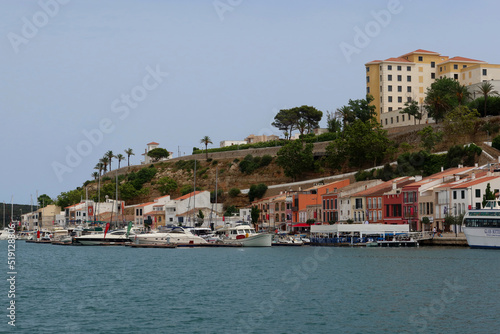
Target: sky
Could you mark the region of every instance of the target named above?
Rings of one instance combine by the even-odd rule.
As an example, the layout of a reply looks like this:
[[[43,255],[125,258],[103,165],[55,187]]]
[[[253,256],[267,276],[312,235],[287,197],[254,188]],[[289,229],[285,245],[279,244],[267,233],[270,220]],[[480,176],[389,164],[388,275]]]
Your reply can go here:
[[[325,114],[319,126],[326,127],[326,112],[332,112],[352,99],[365,98],[365,62],[394,57],[419,49],[434,51],[450,57],[461,56],[500,64],[500,47],[496,41],[500,4],[496,1],[453,1],[368,0],[354,1],[302,0],[194,0],[190,1],[156,0],[1,0],[0,5],[0,158],[0,202],[27,204],[43,193],[55,198],[62,192],[72,190],[89,180],[99,159],[110,149],[116,155],[132,147],[131,164],[140,164],[147,143],[155,141],[177,156],[191,154],[193,147],[202,147],[201,138],[208,135],[213,143],[209,148],[218,147],[221,140],[242,140],[249,135],[283,135],[270,124],[279,110],[304,105],[314,106]],[[118,167],[115,159],[111,168]]]

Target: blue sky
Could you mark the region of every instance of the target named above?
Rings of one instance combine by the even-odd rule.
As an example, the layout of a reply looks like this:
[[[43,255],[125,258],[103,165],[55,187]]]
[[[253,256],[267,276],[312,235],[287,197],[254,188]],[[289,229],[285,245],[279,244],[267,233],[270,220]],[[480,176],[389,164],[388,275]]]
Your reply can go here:
[[[209,135],[214,143],[208,147],[218,147],[221,140],[242,140],[250,134],[281,134],[269,124],[280,109],[310,104],[326,113],[346,104],[349,99],[363,98],[365,90],[364,63],[376,59],[385,59],[419,49],[435,51],[448,56],[462,56],[500,64],[500,52],[496,42],[498,2],[492,1],[438,3],[433,1],[361,1],[351,2],[280,0],[273,1],[227,0],[166,1],[140,0],[42,0],[38,1],[6,0],[0,4],[0,61],[1,165],[0,201],[22,203],[29,204],[31,195],[45,193],[54,198],[62,192],[74,189],[90,178],[93,168],[107,150],[124,154],[124,149],[132,148],[137,155],[131,157],[132,164],[139,164],[147,142],[156,141],[177,156],[191,153],[193,146],[201,147],[200,138]],[[347,57],[341,48],[347,45],[357,49]],[[355,32],[367,30],[369,36],[363,40]]]

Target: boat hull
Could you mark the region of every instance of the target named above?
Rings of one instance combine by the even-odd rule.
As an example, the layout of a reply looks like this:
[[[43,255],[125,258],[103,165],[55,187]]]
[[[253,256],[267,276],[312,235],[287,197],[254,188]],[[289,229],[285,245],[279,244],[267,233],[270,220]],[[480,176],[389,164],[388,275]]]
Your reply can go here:
[[[464,233],[466,237],[468,245],[472,248],[495,248],[500,249],[500,228],[473,227],[464,227]]]
[[[200,237],[193,235],[187,235],[181,234],[179,235],[167,233],[156,233],[151,235],[137,235],[136,239],[136,243],[141,244],[197,244],[195,245],[204,244],[209,243],[204,239]]]
[[[224,240],[224,243],[235,244],[240,244],[244,247],[271,247],[272,245],[272,240],[273,236],[272,234],[262,233],[263,234],[252,235],[248,237],[240,239],[229,239]]]

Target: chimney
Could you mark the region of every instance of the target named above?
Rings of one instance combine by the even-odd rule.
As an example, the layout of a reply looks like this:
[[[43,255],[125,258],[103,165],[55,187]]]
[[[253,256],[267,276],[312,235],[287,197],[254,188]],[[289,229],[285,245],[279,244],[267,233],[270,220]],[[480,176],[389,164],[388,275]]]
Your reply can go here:
[[[397,184],[394,180],[392,183],[392,190],[396,190],[397,188]]]
[[[422,176],[420,175],[416,175],[415,178],[415,182],[421,181],[422,180]]]
[[[475,163],[475,168],[478,168],[478,163]],[[500,158],[500,157],[499,156],[499,158]]]
[[[445,171],[444,170],[443,166],[441,166],[441,172]]]
[[[475,175],[474,171],[471,175],[471,179],[474,180],[475,179]]]
[[[455,177],[455,181],[459,181],[460,180],[460,176],[458,175],[454,175]]]

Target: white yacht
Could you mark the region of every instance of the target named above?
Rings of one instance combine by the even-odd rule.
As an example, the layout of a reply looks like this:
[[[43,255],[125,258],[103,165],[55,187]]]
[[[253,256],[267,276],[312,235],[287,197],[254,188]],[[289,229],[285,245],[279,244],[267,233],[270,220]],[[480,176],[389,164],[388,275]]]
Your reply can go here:
[[[131,242],[136,235],[136,231],[132,228],[130,232],[127,237],[127,229],[120,229],[116,230],[108,231],[104,238],[104,232],[97,233],[85,235],[80,236],[75,238],[77,242],[83,245],[92,245],[115,244],[122,244],[126,242]]]
[[[254,228],[247,224],[239,224],[233,227],[227,227],[220,230],[217,233],[222,235],[222,242],[229,244],[239,244],[245,247],[270,247],[272,244],[273,235],[268,233],[257,233]]]
[[[471,248],[496,248],[500,249],[500,201],[487,201],[486,205],[481,209],[473,209],[466,212],[463,221],[465,235],[468,243]]]
[[[207,241],[199,236],[195,235],[187,230],[181,227],[176,227],[167,232],[160,232],[141,234],[137,234],[135,237],[135,241],[139,244],[197,244],[207,244]]]
[[[6,227],[2,230],[0,230],[0,240],[8,240],[9,232],[9,228]]]

